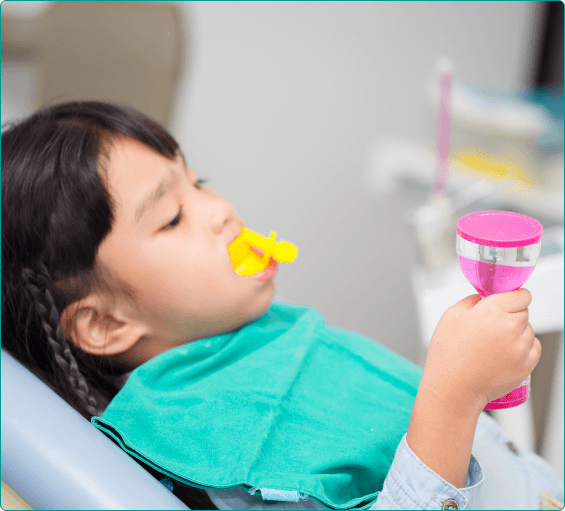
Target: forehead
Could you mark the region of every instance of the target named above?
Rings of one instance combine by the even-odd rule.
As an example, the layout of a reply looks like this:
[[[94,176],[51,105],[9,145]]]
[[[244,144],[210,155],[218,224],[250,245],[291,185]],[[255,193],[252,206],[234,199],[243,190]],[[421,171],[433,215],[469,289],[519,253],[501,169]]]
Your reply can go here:
[[[104,166],[104,179],[113,200],[119,205],[125,206],[145,194],[148,190],[165,177],[175,173],[182,172],[185,167],[184,161],[180,153],[176,154],[175,160],[171,160],[149,147],[136,140],[127,138],[119,138],[111,142],[106,152],[107,156]]]

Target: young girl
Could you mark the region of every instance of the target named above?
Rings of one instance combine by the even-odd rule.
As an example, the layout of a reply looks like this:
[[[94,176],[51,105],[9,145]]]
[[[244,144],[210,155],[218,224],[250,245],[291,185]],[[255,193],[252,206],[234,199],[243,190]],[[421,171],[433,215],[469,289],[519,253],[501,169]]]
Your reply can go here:
[[[2,133],[2,345],[94,424],[103,430],[155,476],[172,486],[173,492],[192,508],[379,509],[537,509],[563,505],[563,484],[548,464],[536,455],[516,449],[483,411],[485,404],[508,393],[528,376],[539,360],[541,347],[527,319],[531,294],[524,289],[480,299],[472,295],[448,308],[434,333],[424,371],[360,335],[326,327],[323,318],[311,308],[271,303],[274,291],[273,271],[243,278],[234,271],[227,249],[245,226],[230,204],[209,190],[186,163],[176,142],[165,130],[139,113],[100,102],[73,102],[44,109]]]

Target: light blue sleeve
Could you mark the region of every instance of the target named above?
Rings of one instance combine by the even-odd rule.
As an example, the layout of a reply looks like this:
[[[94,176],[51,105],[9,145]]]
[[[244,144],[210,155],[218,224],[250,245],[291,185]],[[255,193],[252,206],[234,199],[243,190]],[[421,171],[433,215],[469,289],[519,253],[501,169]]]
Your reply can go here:
[[[400,509],[465,509],[470,507],[475,493],[483,481],[483,471],[477,460],[472,454],[465,488],[457,489],[425,465],[408,446],[405,433],[397,449],[393,462],[385,480],[383,488],[376,501],[369,509],[374,510],[385,509],[389,510]]]

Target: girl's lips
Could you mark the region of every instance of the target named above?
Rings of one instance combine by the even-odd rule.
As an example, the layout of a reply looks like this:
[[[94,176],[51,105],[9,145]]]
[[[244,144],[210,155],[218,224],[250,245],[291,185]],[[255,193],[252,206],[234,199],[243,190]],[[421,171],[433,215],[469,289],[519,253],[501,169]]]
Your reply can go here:
[[[249,276],[255,280],[263,280],[268,279],[274,277],[278,270],[278,263],[270,256],[269,265],[265,269],[257,273]],[[250,250],[251,250],[261,257],[263,257],[264,253],[262,250],[253,246],[250,246]]]
[[[271,257],[268,265],[266,269],[251,276],[249,276],[255,280],[264,280],[272,278],[275,276],[278,270],[278,263]]]
[[[269,279],[275,276],[278,270],[278,263],[271,256],[267,267],[263,270],[254,274],[244,277],[246,278],[250,278],[254,280],[264,280]],[[260,257],[263,257],[264,251],[252,246],[248,247]],[[233,265],[230,261],[230,266],[233,270]]]

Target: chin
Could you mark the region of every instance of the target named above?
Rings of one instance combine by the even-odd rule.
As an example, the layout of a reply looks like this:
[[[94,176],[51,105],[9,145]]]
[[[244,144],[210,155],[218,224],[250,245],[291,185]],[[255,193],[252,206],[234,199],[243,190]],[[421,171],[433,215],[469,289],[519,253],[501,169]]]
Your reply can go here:
[[[271,305],[275,292],[275,286],[273,280],[266,282],[262,282],[260,288],[256,287],[249,292],[239,296],[239,299],[232,303],[230,307],[232,311],[233,317],[237,317],[235,328],[240,328],[246,324],[256,320],[268,311]]]
[[[256,319],[263,315],[270,308],[275,292],[275,285],[273,280],[270,280],[268,285],[258,299],[257,307],[256,312],[252,320]]]

